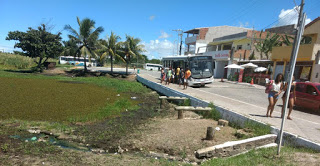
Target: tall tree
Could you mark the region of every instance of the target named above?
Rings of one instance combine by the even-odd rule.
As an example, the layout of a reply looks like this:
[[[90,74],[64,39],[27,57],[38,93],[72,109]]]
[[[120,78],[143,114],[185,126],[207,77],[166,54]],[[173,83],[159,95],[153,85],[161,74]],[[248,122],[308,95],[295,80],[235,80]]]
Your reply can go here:
[[[63,47],[61,43],[61,33],[55,34],[53,34],[47,31],[46,26],[45,24],[40,25],[37,30],[30,27],[28,28],[27,32],[16,31],[10,32],[9,32],[7,38],[6,36],[6,40],[16,40],[20,41],[18,42],[13,46],[16,47],[21,48],[23,51],[23,55],[25,55],[34,58],[36,63],[37,63],[37,69],[40,71],[44,70],[43,69],[43,64],[50,58],[54,58],[58,55],[63,51]]]
[[[101,26],[95,29],[95,21],[88,18],[86,18],[80,21],[79,17],[77,17],[77,21],[79,26],[79,32],[78,32],[69,25],[65,25],[65,30],[69,31],[70,34],[68,35],[70,39],[74,40],[77,44],[78,45],[78,49],[77,53],[78,53],[85,58],[88,58],[90,62],[92,57],[96,57],[98,56],[96,52],[95,51],[97,48],[97,41],[100,34],[104,30]],[[87,69],[86,60],[84,60],[84,72],[87,72]]]
[[[120,44],[122,44],[118,41],[121,39],[120,36],[117,35],[112,32],[111,31],[111,35],[107,37],[107,40],[104,40],[100,42],[101,44],[103,55],[102,53],[101,58],[105,58],[106,56],[110,56],[111,62],[111,73],[113,73],[113,57],[117,57],[121,58],[122,57],[118,54],[120,50]]]
[[[138,44],[142,41],[138,38],[135,38],[131,36],[127,35],[126,36],[126,41],[121,43],[121,45],[120,56],[121,56],[123,61],[126,62],[126,74],[128,74],[128,66],[130,62],[132,56],[133,57],[140,56],[142,58],[141,52],[144,52],[144,45]]]

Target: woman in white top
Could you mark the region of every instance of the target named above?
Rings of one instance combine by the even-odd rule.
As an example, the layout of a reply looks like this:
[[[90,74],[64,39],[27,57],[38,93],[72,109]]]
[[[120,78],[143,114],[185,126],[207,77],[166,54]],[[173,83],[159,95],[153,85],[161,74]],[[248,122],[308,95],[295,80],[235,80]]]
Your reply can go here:
[[[268,97],[269,105],[268,105],[266,117],[272,117],[272,112],[273,114],[274,107],[276,103],[279,98],[280,93],[282,92],[283,86],[283,74],[279,73],[281,74],[278,74],[274,82],[270,82],[269,85],[272,84],[272,88],[268,95]],[[270,111],[270,115],[269,113]]]

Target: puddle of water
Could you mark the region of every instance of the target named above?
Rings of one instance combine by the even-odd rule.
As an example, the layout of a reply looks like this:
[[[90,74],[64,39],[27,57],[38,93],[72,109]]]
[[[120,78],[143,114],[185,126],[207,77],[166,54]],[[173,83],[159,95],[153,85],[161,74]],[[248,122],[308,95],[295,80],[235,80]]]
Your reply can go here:
[[[40,139],[44,140],[56,146],[58,146],[62,148],[75,150],[89,152],[87,151],[91,151],[91,148],[89,147],[79,145],[75,143],[73,143],[63,140],[58,139],[54,136],[42,134],[34,134],[30,137],[22,137],[18,135],[14,135],[10,136],[10,138],[22,140],[21,141],[35,142],[39,140]]]

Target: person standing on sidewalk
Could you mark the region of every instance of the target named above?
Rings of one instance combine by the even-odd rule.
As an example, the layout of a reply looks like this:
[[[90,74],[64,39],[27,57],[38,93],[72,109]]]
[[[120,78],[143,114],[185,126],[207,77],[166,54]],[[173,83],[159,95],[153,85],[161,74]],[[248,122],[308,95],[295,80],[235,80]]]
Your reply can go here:
[[[180,79],[179,74],[180,76],[180,66],[178,66],[176,70],[176,81],[177,79],[176,83],[179,84]]]
[[[187,89],[188,84],[188,80],[191,75],[191,71],[187,68],[186,69],[184,83],[184,88],[182,89]]]
[[[172,75],[172,67],[170,67],[167,73],[167,79],[166,84],[169,85],[171,81]]]
[[[164,80],[164,70],[162,66],[161,70],[161,74],[160,76],[161,84],[162,84]]]
[[[296,100],[296,85],[294,81],[294,75],[292,78],[292,83],[290,91],[289,100],[289,112],[287,118],[287,119],[292,120],[290,116],[293,109],[294,104]],[[287,91],[283,94],[282,98],[283,102],[282,110],[281,115],[282,118],[284,112],[285,106],[284,107],[285,103],[285,99]],[[288,83],[285,83],[284,90],[286,90],[288,85]]]
[[[180,73],[179,77],[180,75],[179,80],[179,88],[181,84],[184,86],[184,74],[185,74],[183,69],[180,70]]]
[[[283,88],[283,74],[279,73],[276,78],[274,82],[270,82],[270,83],[266,85],[268,86],[272,84],[272,86],[271,90],[268,94],[268,98],[269,104],[267,108],[267,112],[266,117],[272,117],[272,115],[274,108],[275,105]]]

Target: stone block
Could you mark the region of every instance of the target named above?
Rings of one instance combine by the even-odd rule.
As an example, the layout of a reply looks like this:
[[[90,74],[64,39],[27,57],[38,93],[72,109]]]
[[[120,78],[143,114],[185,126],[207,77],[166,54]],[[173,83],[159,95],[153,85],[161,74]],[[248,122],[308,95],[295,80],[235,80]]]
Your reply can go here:
[[[224,126],[228,126],[228,122],[229,123],[227,120],[219,119],[218,121],[218,125]]]

